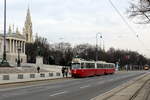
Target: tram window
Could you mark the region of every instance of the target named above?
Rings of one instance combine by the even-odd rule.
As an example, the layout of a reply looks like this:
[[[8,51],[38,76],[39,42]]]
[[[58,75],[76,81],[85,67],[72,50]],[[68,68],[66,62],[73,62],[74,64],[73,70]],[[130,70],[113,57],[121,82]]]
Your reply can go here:
[[[90,68],[90,63],[86,63],[86,68]]]
[[[97,68],[99,68],[99,64],[97,64]]]
[[[111,68],[111,64],[109,64],[109,68]]]
[[[102,68],[105,68],[104,64],[102,64]]]
[[[81,63],[81,69],[85,68],[84,67],[84,63]]]
[[[112,68],[111,64],[109,64],[109,68]]]
[[[80,63],[72,63],[72,69],[80,69]]]
[[[109,64],[109,68],[112,68],[111,64]]]
[[[104,68],[105,68],[104,64],[101,64],[103,69]]]
[[[85,63],[85,65],[86,67],[84,68],[89,68],[89,63]]]
[[[103,64],[103,67],[106,68],[107,68],[106,64]]]
[[[111,68],[115,67],[113,66],[115,65],[111,64]]]
[[[105,64],[105,68],[109,68],[109,64]]]
[[[113,68],[113,65],[111,63],[111,68]]]
[[[95,68],[95,64],[93,63],[86,63],[86,68]]]
[[[104,63],[103,65],[102,63],[103,67],[104,69],[105,67]]]
[[[105,65],[101,64],[101,68],[104,68],[104,66]]]
[[[88,68],[91,68],[91,66],[89,62],[88,64]]]
[[[105,65],[101,64],[102,68],[104,68],[104,66]]]
[[[110,64],[110,68],[113,68],[112,64]]]
[[[90,63],[90,68],[95,68],[95,64],[94,63]]]
[[[111,68],[111,66],[112,65],[108,64],[108,68]]]
[[[97,68],[103,68],[103,64],[97,64]]]

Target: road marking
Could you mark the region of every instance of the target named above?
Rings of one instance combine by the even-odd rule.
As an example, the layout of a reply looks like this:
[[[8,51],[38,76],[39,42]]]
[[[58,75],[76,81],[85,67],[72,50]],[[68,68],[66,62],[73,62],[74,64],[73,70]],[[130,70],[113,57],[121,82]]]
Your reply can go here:
[[[91,86],[89,85],[84,86],[80,87],[80,89],[86,88]]]
[[[62,91],[64,92],[59,92],[51,95],[49,96],[54,96],[62,94],[67,93],[67,91]]]

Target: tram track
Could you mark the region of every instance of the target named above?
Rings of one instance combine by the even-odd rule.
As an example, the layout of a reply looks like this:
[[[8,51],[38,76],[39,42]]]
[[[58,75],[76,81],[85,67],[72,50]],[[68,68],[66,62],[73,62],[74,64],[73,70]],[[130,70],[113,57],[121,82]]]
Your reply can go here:
[[[135,100],[136,98],[139,94],[141,90],[145,87],[148,82],[150,82],[150,78],[148,81],[147,79],[144,83],[135,93],[129,100]],[[143,100],[148,100],[148,99],[150,91],[149,89],[148,93],[149,91],[148,95],[147,93],[144,99],[143,97]]]
[[[150,100],[150,79],[148,83],[147,82],[148,87],[147,88],[147,92],[146,90],[147,94],[145,100]]]
[[[121,92],[128,88],[130,88],[131,85],[132,87],[135,83],[142,82],[144,78],[145,78],[150,74],[146,74],[141,76],[137,78],[136,78],[131,81],[129,81],[129,82],[124,84],[120,87],[118,87],[110,91],[108,91],[108,92],[101,95],[91,100],[111,100],[109,99],[114,100],[112,98],[116,96],[118,96],[119,93],[120,96],[125,94],[121,94]],[[140,92],[144,87],[145,85],[149,83],[150,85],[150,79],[149,79],[145,81],[144,82],[140,87],[140,88],[137,89],[133,95],[132,93],[132,96],[129,96],[131,97],[125,100],[136,100],[136,98]],[[143,100],[149,100],[150,96],[149,97],[150,92],[149,88],[148,90],[149,94],[148,92],[147,95],[146,94],[145,99],[140,99]],[[140,100],[139,98],[138,100]]]

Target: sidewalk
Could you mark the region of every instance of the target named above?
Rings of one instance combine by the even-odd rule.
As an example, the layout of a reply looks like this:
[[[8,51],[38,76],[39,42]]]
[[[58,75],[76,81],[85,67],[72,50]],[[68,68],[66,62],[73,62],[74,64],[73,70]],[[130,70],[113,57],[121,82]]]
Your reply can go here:
[[[143,75],[128,82],[112,90],[107,92],[92,99],[93,100],[150,100],[149,94],[150,92],[150,73],[146,73],[148,74]]]

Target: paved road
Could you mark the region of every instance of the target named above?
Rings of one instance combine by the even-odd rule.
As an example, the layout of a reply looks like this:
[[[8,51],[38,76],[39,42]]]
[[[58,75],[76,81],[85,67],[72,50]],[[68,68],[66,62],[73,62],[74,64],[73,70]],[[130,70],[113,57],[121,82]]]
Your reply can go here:
[[[138,72],[134,71],[136,72],[123,72],[117,73],[113,75],[106,75],[93,77],[85,78],[73,79],[56,81],[48,82],[43,82],[39,84],[26,86],[22,86],[7,88],[1,88],[0,91],[0,100],[89,100],[95,97],[112,89],[132,79],[145,73],[147,72],[143,71],[145,72]]]

